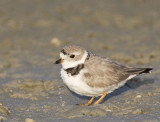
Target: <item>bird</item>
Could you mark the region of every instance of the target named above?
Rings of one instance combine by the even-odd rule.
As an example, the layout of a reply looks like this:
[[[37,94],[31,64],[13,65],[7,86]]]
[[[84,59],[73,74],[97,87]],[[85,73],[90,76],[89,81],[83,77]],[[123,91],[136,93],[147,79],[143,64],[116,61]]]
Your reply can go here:
[[[63,48],[60,52],[60,59],[59,59],[54,63],[56,64],[60,64],[62,65],[61,70],[61,77],[63,81],[70,90],[78,95],[91,97],[91,99],[86,103],[76,104],[79,105],[85,105],[83,106],[95,105],[99,104],[106,96],[106,95],[123,86],[127,81],[136,76],[141,74],[148,73],[153,69],[151,68],[137,68],[126,66],[120,63],[109,58],[101,57],[92,53],[87,51],[87,50],[82,47],[74,45],[68,45]],[[96,97],[100,97],[99,98],[96,102],[92,103],[95,98]]]

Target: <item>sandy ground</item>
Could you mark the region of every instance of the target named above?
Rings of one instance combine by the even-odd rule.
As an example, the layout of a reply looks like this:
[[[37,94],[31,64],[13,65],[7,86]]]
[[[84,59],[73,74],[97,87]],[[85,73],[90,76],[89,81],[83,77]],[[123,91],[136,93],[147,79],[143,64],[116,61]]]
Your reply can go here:
[[[70,122],[75,121],[95,121],[140,122],[160,122],[160,116],[160,43],[160,1],[138,0],[103,0],[99,1],[95,0],[50,0],[1,0],[0,3],[0,121],[15,122],[39,122],[66,121]],[[138,67],[153,67],[154,69],[151,74],[142,75],[131,80],[123,87],[108,95],[100,105],[87,107],[81,106],[77,106],[74,104],[87,102],[90,99],[87,97],[79,96],[69,91],[63,83],[59,74],[61,66],[52,63],[59,57],[59,52],[64,45],[69,45],[74,44],[82,46],[99,55],[112,58],[126,65]]]

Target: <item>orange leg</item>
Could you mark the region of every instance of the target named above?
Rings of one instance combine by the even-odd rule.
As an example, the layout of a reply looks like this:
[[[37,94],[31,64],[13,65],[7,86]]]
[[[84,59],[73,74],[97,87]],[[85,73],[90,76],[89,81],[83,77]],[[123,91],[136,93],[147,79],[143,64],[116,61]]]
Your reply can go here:
[[[103,94],[93,105],[97,105],[107,94],[105,91]]]
[[[81,104],[77,104],[77,105],[81,105],[88,106],[91,104],[95,97],[92,97],[88,103]]]

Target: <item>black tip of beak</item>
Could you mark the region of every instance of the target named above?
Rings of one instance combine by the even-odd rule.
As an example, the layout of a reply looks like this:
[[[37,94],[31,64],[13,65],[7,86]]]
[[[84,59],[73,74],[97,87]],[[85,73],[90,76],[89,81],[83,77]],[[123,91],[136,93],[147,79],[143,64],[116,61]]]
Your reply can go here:
[[[61,59],[57,60],[54,64],[60,64],[61,63]]]

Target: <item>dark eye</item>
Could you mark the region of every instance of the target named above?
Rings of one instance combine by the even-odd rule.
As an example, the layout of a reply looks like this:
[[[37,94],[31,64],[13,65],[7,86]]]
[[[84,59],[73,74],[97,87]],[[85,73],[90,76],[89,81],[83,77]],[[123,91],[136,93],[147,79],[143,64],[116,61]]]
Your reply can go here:
[[[70,58],[74,58],[76,56],[74,55],[70,55]]]

